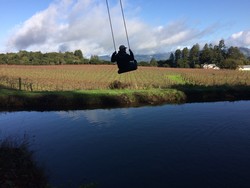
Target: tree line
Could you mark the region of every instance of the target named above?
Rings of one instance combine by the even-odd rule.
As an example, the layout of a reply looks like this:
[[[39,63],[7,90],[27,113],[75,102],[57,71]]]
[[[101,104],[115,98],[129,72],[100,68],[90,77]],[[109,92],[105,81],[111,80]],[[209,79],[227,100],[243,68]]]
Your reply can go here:
[[[186,47],[182,49],[183,50],[177,49],[173,54],[172,52],[169,58],[170,59],[164,60],[156,61],[153,59],[151,59],[150,63],[153,66],[157,64],[157,66],[162,67],[167,67],[190,68],[200,68],[205,64],[214,64],[220,68],[225,69],[234,69],[238,68],[239,65],[245,65],[250,64],[250,59],[246,57],[243,53],[241,53],[240,49],[237,47],[232,46],[228,48],[225,44],[224,40],[220,40],[218,45],[206,44],[204,46],[201,50],[199,44],[194,44],[190,50]]]
[[[65,53],[59,52],[60,53],[56,52],[43,53],[39,51],[37,52],[20,51],[16,53],[12,53],[0,54],[0,64],[5,64],[14,65],[12,64],[19,65],[52,65],[73,64],[108,64],[112,62],[102,60],[101,61],[97,55],[92,55],[89,59],[84,57],[82,51],[80,50],[76,50],[73,52],[63,52]]]
[[[250,59],[245,57],[241,52],[238,47],[234,47],[232,46],[228,48],[225,44],[224,40],[220,40],[218,45],[207,44],[201,49],[199,44],[195,44],[190,49],[186,47],[182,49],[178,49],[170,54],[169,59],[163,60],[158,60],[158,61],[153,58],[148,62],[138,62],[139,65],[144,66],[172,67],[177,68],[201,68],[205,64],[214,64],[220,68],[227,69],[236,69],[239,65],[243,65],[250,64]],[[111,64],[111,61],[102,60],[96,55],[92,55],[89,59],[84,57],[81,50],[76,50],[73,52],[52,52],[46,53],[36,52],[20,51],[16,53],[12,53],[0,54],[0,64],[6,64],[13,65],[11,64],[22,65],[51,65],[74,64]]]

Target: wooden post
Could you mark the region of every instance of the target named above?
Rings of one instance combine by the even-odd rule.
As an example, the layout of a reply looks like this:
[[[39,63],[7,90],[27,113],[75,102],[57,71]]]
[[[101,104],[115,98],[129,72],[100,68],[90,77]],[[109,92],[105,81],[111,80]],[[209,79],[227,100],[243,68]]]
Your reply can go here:
[[[30,85],[30,90],[33,91],[32,84],[31,82]]]
[[[19,78],[19,90],[21,90],[21,78]]]

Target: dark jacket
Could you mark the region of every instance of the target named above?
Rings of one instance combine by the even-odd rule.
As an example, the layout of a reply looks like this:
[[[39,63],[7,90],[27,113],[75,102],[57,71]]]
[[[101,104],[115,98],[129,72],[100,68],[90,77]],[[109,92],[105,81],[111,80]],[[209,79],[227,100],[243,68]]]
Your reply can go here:
[[[118,68],[121,69],[125,69],[129,66],[129,62],[134,60],[134,56],[133,52],[129,49],[130,54],[127,54],[125,50],[120,51],[119,50],[117,54],[116,50],[112,55],[111,58],[111,62],[117,62]]]

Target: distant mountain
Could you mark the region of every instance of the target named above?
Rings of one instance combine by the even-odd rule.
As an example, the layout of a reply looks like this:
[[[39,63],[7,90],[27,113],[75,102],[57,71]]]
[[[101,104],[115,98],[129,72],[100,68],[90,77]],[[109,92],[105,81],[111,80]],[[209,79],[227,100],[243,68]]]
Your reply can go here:
[[[157,61],[161,60],[165,60],[169,59],[171,52],[168,52],[164,53],[158,53],[149,55],[143,54],[135,54],[135,59],[139,62],[143,61],[146,62],[151,62],[149,61],[153,58],[157,60]],[[250,49],[248,48],[243,47],[239,47],[240,50],[246,57],[250,57]],[[98,57],[102,60],[110,61],[110,57],[109,55],[105,55],[104,56],[100,56]]]
[[[169,59],[169,57],[171,53],[172,52],[169,52],[165,53],[160,53],[148,55],[139,54],[135,54],[135,57],[138,62],[142,61],[151,62],[149,61],[153,58],[158,61],[161,60],[165,60]]]
[[[250,57],[250,49],[249,48],[241,47],[239,48],[242,53],[247,57]]]
[[[167,60],[169,57],[171,53],[172,52],[168,52],[166,53],[160,53],[148,55],[144,54],[135,54],[135,59],[139,62],[143,61],[147,62],[151,62],[149,61],[153,58],[157,60],[157,61],[162,60]],[[99,56],[99,57],[101,60],[110,61],[110,56],[106,55],[102,56]]]

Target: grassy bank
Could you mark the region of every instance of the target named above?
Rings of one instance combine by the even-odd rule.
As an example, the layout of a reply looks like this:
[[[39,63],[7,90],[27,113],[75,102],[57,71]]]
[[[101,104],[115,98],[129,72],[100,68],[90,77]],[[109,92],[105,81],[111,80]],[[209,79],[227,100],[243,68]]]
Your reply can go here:
[[[246,100],[250,100],[250,86],[244,85],[226,85],[228,84],[223,85],[207,86],[203,86],[191,85],[187,84],[185,85],[180,85],[174,86],[175,89],[180,91],[183,92],[186,97],[186,102],[206,102],[225,101],[229,101]]]
[[[162,90],[158,89],[142,90],[126,90],[128,89],[120,90],[88,90],[66,91],[34,92],[20,91],[16,90],[4,89],[0,89],[0,109],[3,110],[63,110],[76,109],[103,108],[120,107],[131,106],[148,105],[152,105],[166,103],[179,103],[185,101],[185,97],[184,93],[175,89],[168,89]]]
[[[149,67],[139,67],[137,71],[124,74],[117,74],[117,66],[113,65],[73,65],[51,66],[16,66],[0,65],[0,110],[67,110],[71,109],[104,108],[161,104],[168,103],[178,103],[208,101],[241,100],[250,99],[250,71],[222,70],[189,69]]]
[[[206,86],[180,85],[176,85],[169,89],[154,89],[142,90],[120,89],[94,90],[59,91],[37,91],[35,92],[21,91],[9,89],[0,89],[0,110],[4,111],[9,110],[9,111],[16,110],[69,110],[80,109],[101,108],[124,107],[148,105],[158,105],[168,103],[172,104],[177,103],[196,102],[217,101],[250,100],[250,87],[241,85],[237,86]]]

